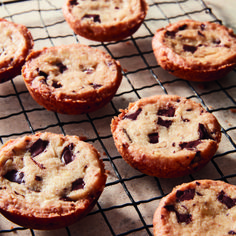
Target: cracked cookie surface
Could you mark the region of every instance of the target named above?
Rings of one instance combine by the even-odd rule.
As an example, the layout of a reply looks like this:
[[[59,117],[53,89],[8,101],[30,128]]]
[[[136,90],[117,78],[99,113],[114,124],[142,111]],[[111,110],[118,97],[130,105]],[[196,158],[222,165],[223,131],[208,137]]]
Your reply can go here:
[[[205,22],[200,22],[188,19],[179,21],[157,30],[153,38],[152,43],[153,50],[157,61],[161,67],[176,76],[184,79],[196,81],[209,81],[218,79],[222,77],[231,70],[233,69],[236,64],[236,36],[233,31],[233,30],[217,23]]]
[[[147,12],[148,6],[145,0],[125,0],[127,1],[119,0],[112,1],[100,0],[86,0],[82,1],[76,0],[67,0],[66,4],[63,7],[63,12],[66,20],[75,33],[80,35],[88,39],[98,41],[117,41],[127,37],[131,35],[136,32],[144,20]]]
[[[221,181],[205,180],[198,180],[189,183],[185,183],[174,188],[173,191],[161,200],[158,207],[155,212],[153,219],[154,233],[155,236],[168,236],[166,235],[175,236],[179,235],[188,236],[188,235],[195,236],[201,236],[212,235],[216,236],[229,235],[236,235],[235,216],[236,218],[236,186]]]
[[[69,114],[76,114],[87,113],[98,109],[104,106],[113,98],[122,80],[121,68],[119,62],[114,60],[110,55],[100,50],[85,45],[78,44],[66,45],[48,48],[32,52],[28,57],[25,65],[22,70],[22,74],[26,85],[34,100],[49,110]]]
[[[221,137],[220,125],[215,117],[204,109],[200,104],[186,98],[173,95],[159,95],[141,99],[129,105],[128,109],[122,110],[120,115],[112,120],[111,129],[116,146],[121,155],[130,165],[146,174],[165,178],[182,176],[198,170],[210,160],[217,150]]]
[[[104,171],[104,167],[99,154],[93,146],[81,140],[75,136],[66,136],[50,133],[38,133],[35,135],[27,136],[13,140],[8,141],[0,150],[0,211],[8,218],[17,224],[32,228],[47,229],[60,227],[64,227],[87,214],[94,205],[102,192],[105,185],[106,177]]]

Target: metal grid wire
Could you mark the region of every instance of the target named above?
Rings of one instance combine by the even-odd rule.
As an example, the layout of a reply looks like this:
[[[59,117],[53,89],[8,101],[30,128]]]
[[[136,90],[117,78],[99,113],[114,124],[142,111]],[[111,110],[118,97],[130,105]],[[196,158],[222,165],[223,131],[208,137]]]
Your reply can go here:
[[[61,9],[64,1],[42,0],[33,0],[31,1],[1,1],[0,12],[0,17],[26,25],[32,33],[35,43],[35,49],[63,44],[76,43],[82,43],[99,48],[107,52],[114,58],[120,61],[123,71],[123,81],[113,100],[105,107],[93,113],[75,116],[63,115],[47,111],[33,101],[19,76],[1,85],[0,90],[0,140],[2,144],[12,138],[37,132],[52,132],[82,136],[86,137],[86,141],[92,143],[100,152],[106,168],[109,172],[107,184],[103,193],[93,211],[84,219],[75,224],[64,229],[53,231],[38,231],[17,226],[2,217],[0,219],[0,235],[66,235],[152,235],[153,230],[152,217],[160,199],[171,191],[176,185],[193,180],[206,178],[225,181],[236,185],[236,143],[236,124],[235,120],[236,102],[236,71],[234,70],[221,80],[208,83],[200,83],[185,81],[170,75],[157,65],[151,46],[151,41],[156,29],[178,20],[189,18],[198,20],[222,23],[202,0],[165,0],[161,1],[149,0],[149,11],[143,25],[133,36],[119,42],[103,43],[89,41],[74,34],[65,21]],[[127,108],[128,103],[153,94],[175,94],[196,100],[217,117],[222,127],[222,142],[217,153],[209,164],[198,172],[186,177],[173,179],[160,179],[144,175],[128,166],[115,149],[110,130],[110,123],[112,118],[119,113],[119,109]]]

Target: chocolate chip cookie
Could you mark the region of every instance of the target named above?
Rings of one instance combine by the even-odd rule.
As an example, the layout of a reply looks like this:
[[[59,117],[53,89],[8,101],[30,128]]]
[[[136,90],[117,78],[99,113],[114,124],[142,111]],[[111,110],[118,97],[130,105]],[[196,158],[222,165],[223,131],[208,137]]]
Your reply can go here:
[[[148,175],[166,178],[178,177],[186,175],[198,170],[206,164],[214,155],[221,139],[221,129],[219,124],[214,115],[206,111],[200,104],[188,99],[174,95],[158,95],[141,99],[136,102],[130,104],[127,110],[121,110],[121,114],[113,119],[111,125],[111,129],[116,147],[125,161],[138,170]]]
[[[77,136],[67,136],[51,133],[36,133],[38,134],[26,136],[11,140],[4,144],[0,150],[0,212],[7,218],[17,224],[34,229],[52,229],[65,227],[83,217],[93,208],[104,188],[106,180],[106,175],[104,171],[104,166],[96,149],[90,144],[80,140]]]
[[[198,180],[189,183],[185,183],[174,188],[172,192],[162,199],[153,217],[154,236],[175,236],[179,235],[188,236],[201,236],[212,235],[216,236],[229,235],[236,235],[236,226],[235,222],[236,212],[236,186],[221,181],[205,180]]]
[[[233,31],[233,30],[217,23],[206,22],[202,22],[186,19],[187,20],[182,20],[157,30],[153,38],[152,43],[153,51],[157,61],[161,67],[170,73],[176,76],[187,80],[196,81],[210,81],[218,79],[222,77],[236,66],[236,36]]]
[[[20,75],[22,67],[28,54],[33,47],[34,44],[32,36],[30,32],[24,25],[18,24],[8,21],[4,19],[0,19],[0,84],[14,78],[15,76]]]
[[[122,78],[121,68],[119,62],[114,60],[110,55],[98,49],[80,44],[74,44],[70,45],[64,45],[55,47],[45,48],[41,50],[33,51],[27,58],[27,60],[22,70],[22,74],[26,85],[30,93],[35,100],[37,102],[48,110],[66,114],[78,114],[92,112],[106,105],[114,96],[121,82]]]
[[[124,1],[118,0],[113,1],[99,0],[85,0],[81,1],[75,0],[67,0],[65,5],[63,6],[63,10],[64,16],[69,25],[73,30],[77,34],[82,36],[88,39],[98,41],[104,42],[109,41],[117,41],[125,38],[135,33],[143,22],[147,12],[148,6],[145,0],[128,0]]]

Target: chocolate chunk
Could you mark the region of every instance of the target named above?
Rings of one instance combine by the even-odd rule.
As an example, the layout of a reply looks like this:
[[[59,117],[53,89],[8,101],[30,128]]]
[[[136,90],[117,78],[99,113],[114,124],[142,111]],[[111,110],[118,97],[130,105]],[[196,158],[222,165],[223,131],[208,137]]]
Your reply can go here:
[[[55,65],[59,68],[60,73],[62,73],[66,70],[69,69],[62,63],[60,62]]]
[[[62,87],[61,83],[57,81],[53,81],[52,87],[53,86],[55,88],[61,88]]]
[[[81,18],[83,19],[88,18],[92,18],[94,22],[96,22],[101,23],[100,16],[101,15],[95,14],[86,14]]]
[[[165,205],[164,207],[167,211],[171,212],[175,212],[176,211],[174,207],[174,205]]]
[[[72,143],[70,144],[66,147],[64,149],[62,153],[62,157],[61,158],[64,163],[67,164],[73,161],[74,160],[74,156],[72,151],[74,147],[74,144]]]
[[[73,6],[78,5],[78,4],[77,0],[70,0],[69,3],[72,7]]]
[[[197,151],[194,158],[192,159],[191,164],[193,164],[199,162],[201,159],[201,152],[199,151]]]
[[[102,85],[101,84],[91,83],[90,85],[95,89],[102,87]]]
[[[159,109],[157,113],[158,115],[163,116],[170,117],[174,117],[175,112],[175,108],[170,106],[171,107],[169,107],[166,109]]]
[[[189,52],[194,53],[197,49],[197,47],[196,46],[188,45],[184,44],[186,45],[183,45],[183,50]]]
[[[174,31],[169,31],[167,30],[165,34],[165,36],[168,36],[166,37],[171,36],[169,37],[174,38],[176,34],[176,32]]]
[[[8,172],[4,175],[4,178],[8,179],[9,181],[19,183],[17,184],[25,183],[24,177],[24,173],[13,169],[14,170],[12,170]]]
[[[236,235],[236,232],[232,230],[231,230],[227,233],[230,235]]]
[[[213,139],[207,131],[206,127],[202,124],[200,122],[198,128],[199,138],[202,139]]]
[[[177,190],[176,194],[176,198],[178,198],[175,200],[179,201],[192,200],[194,198],[195,194],[195,189],[186,189],[188,190],[180,191],[182,190]]]
[[[82,189],[84,188],[85,184],[82,178],[80,178],[76,180],[72,183],[72,191]]]
[[[42,181],[42,177],[40,176],[35,176],[35,180],[38,181]]]
[[[177,217],[178,223],[184,223],[189,224],[192,220],[192,215],[187,213],[185,214],[181,214],[177,212],[176,211],[176,215]]]
[[[189,224],[192,220],[192,215],[187,213],[185,214],[181,214],[175,209],[173,205],[168,205],[164,206],[165,209],[171,212],[175,212],[177,219],[178,223],[184,223]]]
[[[198,35],[204,37],[206,36],[200,31],[198,31]]]
[[[158,119],[157,124],[162,126],[166,126],[164,127],[169,128],[172,123],[172,120],[164,120],[160,117],[158,117]]]
[[[48,74],[40,70],[38,72],[39,76],[42,76],[46,78],[47,80]]]
[[[143,108],[139,108],[138,110],[133,113],[129,114],[126,114],[123,118],[123,119],[127,119],[136,120],[139,114],[141,113],[142,109]]]
[[[187,148],[185,149],[191,150],[195,149],[198,145],[199,144],[201,143],[201,140],[193,140],[195,141],[183,142],[178,145],[182,148],[181,149]]]
[[[29,152],[30,152],[32,157],[34,157],[38,155],[43,152],[46,148],[49,142],[47,140],[43,140],[39,138],[36,142],[34,142],[32,146],[29,148]]]
[[[221,40],[219,39],[214,39],[213,42],[215,44],[220,44],[221,42]]]
[[[227,206],[228,210],[229,209],[235,206],[236,204],[236,199],[232,199],[231,197],[227,196],[225,192],[222,190],[218,195],[217,197],[218,201],[219,201]]]
[[[187,24],[185,24],[179,27],[180,32],[181,30],[185,30],[187,28]]]
[[[205,30],[206,26],[205,24],[201,24],[200,27],[200,28],[202,31]]]
[[[159,136],[158,132],[156,132],[148,134],[149,142],[155,144],[153,143],[158,143],[159,141]]]

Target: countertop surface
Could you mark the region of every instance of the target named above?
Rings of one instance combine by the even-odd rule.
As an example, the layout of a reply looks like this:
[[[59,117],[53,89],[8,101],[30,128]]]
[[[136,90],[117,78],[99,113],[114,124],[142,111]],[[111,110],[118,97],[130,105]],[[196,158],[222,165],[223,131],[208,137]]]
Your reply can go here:
[[[100,152],[108,174],[107,184],[94,209],[83,219],[68,227],[53,231],[43,231],[27,229],[20,227],[0,216],[0,235],[7,236],[27,236],[31,235],[42,236],[92,236],[96,235],[103,236],[144,236],[153,234],[153,215],[161,199],[177,185],[199,179],[223,180],[236,185],[236,70],[232,71],[222,79],[206,83],[189,82],[172,76],[158,65],[154,57],[151,45],[152,37],[157,29],[177,20],[189,18],[201,21],[214,21],[221,22],[236,31],[236,0],[178,0],[148,0],[149,10],[145,20],[141,27],[133,36],[119,42],[105,43],[90,41],[75,35],[66,22],[61,11],[64,0],[33,0],[31,1],[13,1],[2,3],[0,7],[0,17],[26,25],[33,35],[36,50],[57,45],[76,43],[86,44],[103,50],[120,62],[123,70],[123,80],[115,96],[109,104],[95,112],[81,115],[67,115],[57,114],[46,110],[35,102],[28,92],[20,75],[12,80],[0,85],[0,146],[10,139],[37,132],[52,132],[85,137]],[[129,166],[121,157],[115,147],[110,129],[111,119],[118,114],[120,109],[125,109],[129,103],[148,96],[165,93],[180,95],[199,102],[210,112],[216,116],[222,128],[222,139],[218,151],[210,162],[199,171],[188,176],[171,179],[164,179],[147,176]]]

